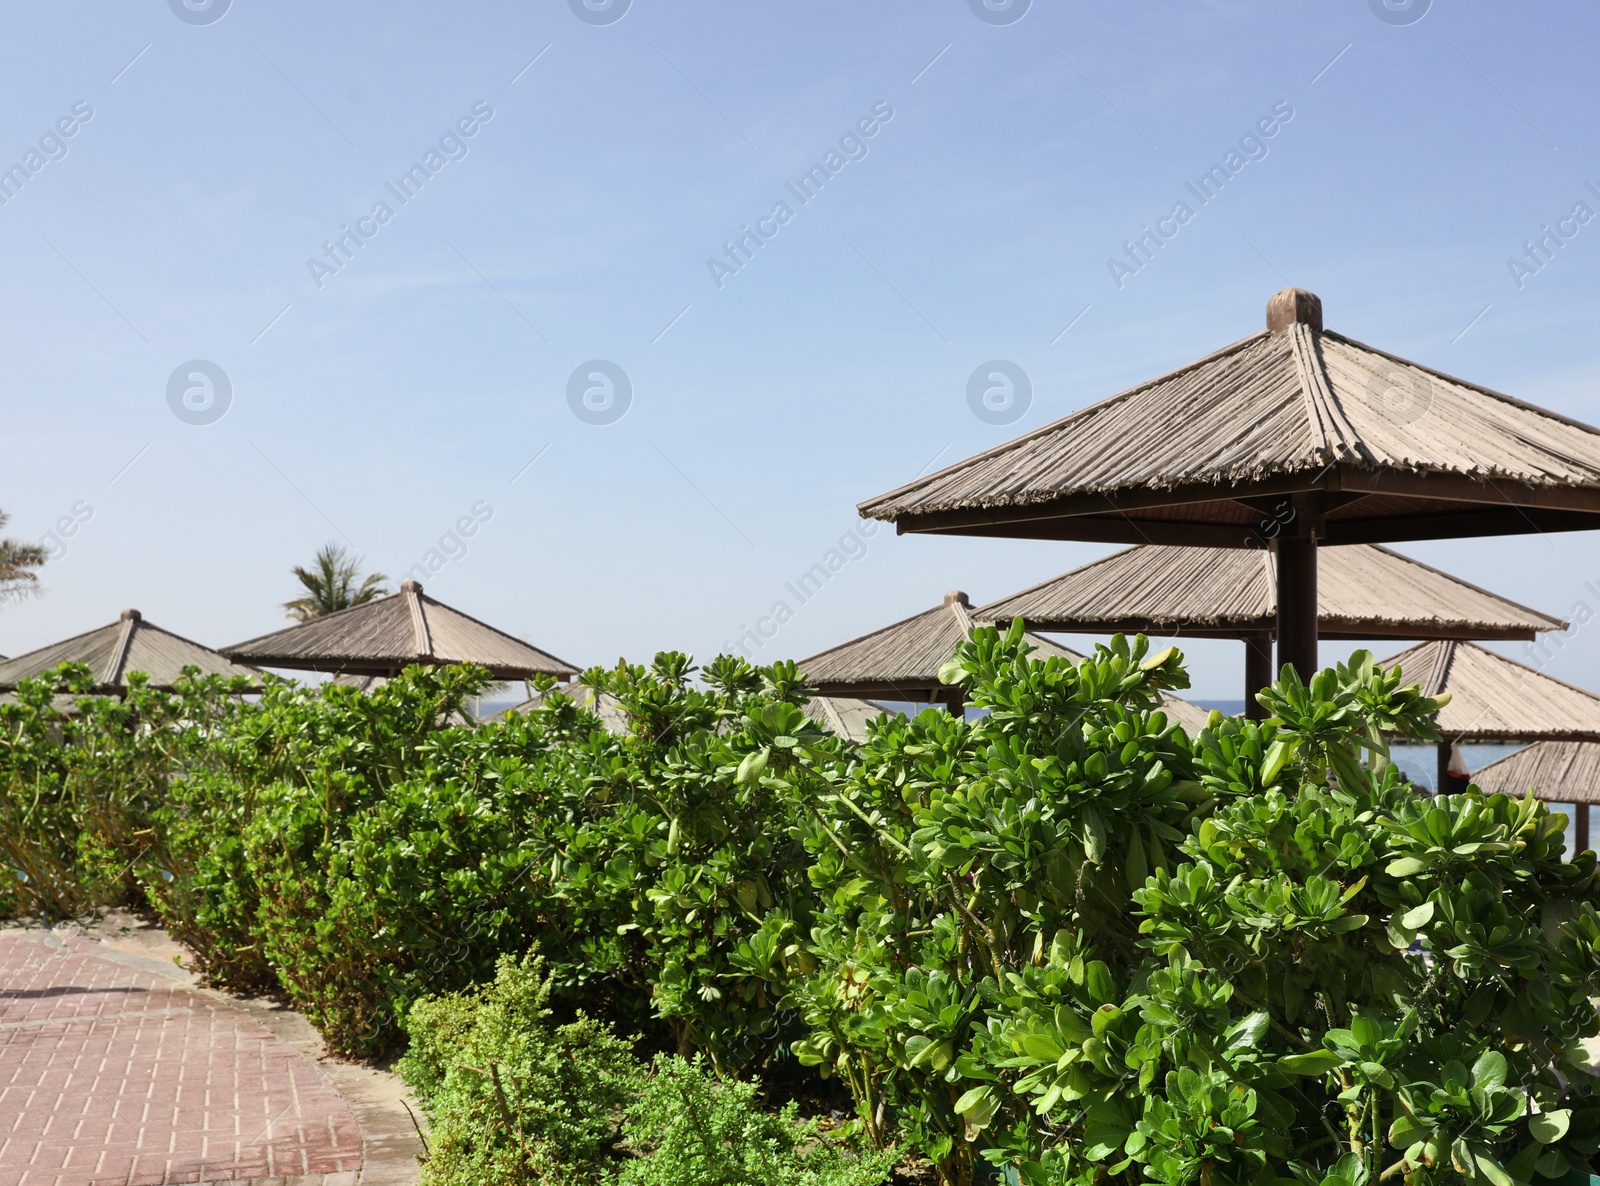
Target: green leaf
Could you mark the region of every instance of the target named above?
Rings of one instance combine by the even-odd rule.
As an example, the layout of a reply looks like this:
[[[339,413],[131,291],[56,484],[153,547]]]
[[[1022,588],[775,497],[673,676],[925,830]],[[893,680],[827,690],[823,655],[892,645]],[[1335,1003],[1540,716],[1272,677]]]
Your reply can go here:
[[[747,754],[739,766],[735,780],[741,784],[748,784],[758,780],[768,764],[769,756],[769,750],[765,748]]]
[[[954,1111],[960,1114],[965,1114],[971,1111],[983,1102],[991,1100],[993,1096],[993,1089],[987,1085],[980,1085],[970,1089],[959,1098],[954,1105]]]
[[[1088,963],[1086,970],[1086,985],[1090,998],[1097,1004],[1112,1002],[1116,994],[1110,971],[1105,963],[1097,959]]]
[[[1481,1089],[1504,1087],[1509,1068],[1506,1058],[1497,1051],[1490,1050],[1481,1055],[1474,1064],[1472,1070],[1473,1085]]]
[[[1471,1151],[1479,1173],[1495,1186],[1516,1186],[1514,1180],[1501,1164],[1486,1147],[1478,1146]]]
[[[1390,1127],[1388,1135],[1389,1144],[1396,1148],[1406,1147],[1416,1142],[1419,1134],[1432,1130],[1418,1118],[1402,1112]]]
[[[1408,877],[1424,871],[1428,866],[1425,862],[1415,857],[1403,857],[1390,862],[1385,869],[1387,874],[1398,877]]]
[[[1333,1051],[1322,1050],[1302,1054],[1286,1056],[1278,1060],[1277,1066],[1289,1074],[1306,1076],[1318,1075],[1344,1064],[1347,1060]]]
[[[1529,1117],[1528,1126],[1530,1136],[1541,1144],[1550,1145],[1562,1139],[1566,1134],[1570,1125],[1571,1109],[1562,1109],[1556,1111],[1535,1114]]]
[[[1435,909],[1435,903],[1430,900],[1402,914],[1400,921],[1402,926],[1411,931],[1416,931],[1427,925],[1432,920]]]
[[[1243,1018],[1226,1032],[1227,1047],[1231,1049],[1255,1048],[1268,1031],[1270,1017],[1266,1011],[1255,1011]]]
[[[1570,1166],[1568,1161],[1560,1149],[1551,1148],[1544,1151],[1538,1158],[1535,1164],[1535,1169],[1541,1176],[1549,1178],[1560,1178],[1568,1174]]]
[[[1263,762],[1260,777],[1261,784],[1265,787],[1273,784],[1298,748],[1301,740],[1299,737],[1277,739],[1269,746]]]

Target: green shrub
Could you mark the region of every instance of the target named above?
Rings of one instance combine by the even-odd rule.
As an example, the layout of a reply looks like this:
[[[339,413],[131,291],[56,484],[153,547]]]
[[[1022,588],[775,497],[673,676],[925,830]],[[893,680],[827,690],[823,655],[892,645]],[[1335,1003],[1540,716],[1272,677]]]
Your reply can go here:
[[[461,993],[418,999],[403,1018],[412,1043],[397,1069],[416,1091],[432,1124],[423,1177],[426,1186],[501,1186],[516,1182],[588,1180],[617,1138],[622,1114],[642,1070],[628,1045],[603,1024],[585,1017],[555,1028],[549,1024],[549,986],[540,957],[532,953],[519,960],[501,957],[493,982]]]
[[[1562,862],[1564,819],[1533,797],[1419,796],[1387,761],[1382,736],[1394,730],[1432,739],[1434,702],[1362,653],[1304,685],[1290,671],[1260,698],[1273,715],[1261,723],[1219,716],[1191,740],[1157,711],[1154,690],[1183,685],[1176,657],[1118,639],[1079,665],[1027,659],[1018,625],[1006,636],[978,630],[949,670],[991,714],[973,723],[933,715],[878,726],[857,764],[827,772],[826,787],[795,781],[817,806],[808,837],[822,907],[808,947],[820,967],[790,991],[812,1029],[796,1053],[850,1083],[865,1132],[879,1142],[895,1130],[937,1162],[942,1181],[963,1186],[996,1161],[1036,1186],[1151,1181],[1170,1186],[1369,1186],[1403,1177],[1408,1186],[1553,1184],[1569,1167],[1585,1172],[1600,1143],[1600,1099],[1581,1046],[1600,1031],[1600,934],[1594,854]]]
[[[615,1179],[616,1186],[871,1186],[884,1182],[898,1155],[892,1150],[855,1156],[821,1137],[816,1120],[801,1122],[793,1102],[776,1115],[761,1110],[757,1101],[759,1083],[717,1079],[697,1058],[693,1063],[675,1055],[659,1059],[637,1102],[630,1108],[625,1131],[630,1145],[648,1152],[625,1165]]]
[[[550,1030],[543,993],[593,1008],[655,1047],[700,1054],[726,1078],[792,1075],[795,1060],[845,1084],[858,1107],[852,1131],[880,1150],[898,1142],[932,1158],[946,1184],[965,1186],[1000,1165],[1034,1186],[1402,1186],[1546,1186],[1587,1169],[1600,1146],[1600,1101],[1580,1051],[1600,1030],[1600,901],[1593,853],[1562,861],[1563,819],[1534,798],[1418,795],[1387,761],[1384,736],[1433,737],[1436,703],[1362,654],[1304,684],[1290,674],[1262,695],[1270,720],[1214,719],[1192,738],[1161,712],[1158,692],[1187,684],[1179,655],[1120,637],[1081,664],[1033,660],[1017,626],[976,632],[947,671],[988,715],[970,722],[938,712],[878,721],[860,748],[824,735],[800,712],[806,693],[795,667],[715,660],[697,687],[686,655],[584,675],[616,701],[630,725],[619,737],[559,694],[527,715],[473,728],[458,713],[487,673],[414,668],[374,692],[274,684],[254,703],[206,682],[59,709],[54,694],[86,685],[82,669],[28,685],[0,717],[0,909],[60,915],[145,895],[220,983],[278,982],[342,1052],[376,1054],[400,1039],[397,1016],[414,1016],[412,1075],[445,1124],[438,1165],[466,1174],[558,1177],[604,1153],[623,1087],[576,1119],[513,1108],[510,1053],[450,1067],[491,998],[503,1019],[496,1046],[600,1051],[617,1063],[623,1047],[597,1022]],[[634,1124],[653,1153],[622,1173],[660,1174],[740,1148],[805,1149],[754,1118],[707,1144],[679,1125],[752,1098],[676,1069]],[[535,941],[548,960],[548,982],[412,1006],[419,997],[463,989]]]
[[[247,993],[276,989],[278,981],[261,945],[258,921],[259,893],[245,854],[244,832],[254,813],[255,798],[232,774],[204,770],[172,781],[164,801],[152,813],[152,827],[161,839],[158,850],[140,866],[140,879],[147,897],[171,936],[188,947],[196,969],[214,986]]]
[[[0,916],[26,915],[55,919],[80,916],[101,905],[142,905],[141,872],[160,847],[152,819],[175,777],[205,766],[208,741],[235,712],[241,679],[230,684],[217,677],[199,678],[191,667],[171,694],[150,689],[142,673],[131,673],[123,696],[90,695],[96,681],[87,665],[69,663],[43,677],[19,682],[14,701],[0,708]]]

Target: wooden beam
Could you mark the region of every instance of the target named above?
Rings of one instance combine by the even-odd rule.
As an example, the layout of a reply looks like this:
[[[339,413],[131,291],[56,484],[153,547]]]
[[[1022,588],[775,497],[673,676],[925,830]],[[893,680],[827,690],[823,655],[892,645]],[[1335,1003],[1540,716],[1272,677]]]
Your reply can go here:
[[[1348,492],[1395,495],[1433,500],[1444,500],[1489,506],[1511,506],[1569,510],[1593,514],[1600,513],[1600,488],[1590,486],[1528,485],[1511,479],[1479,480],[1456,474],[1388,469],[1368,471],[1341,466],[1339,489]]]
[[[1328,546],[1420,540],[1445,539],[1593,530],[1600,529],[1600,513],[1529,507],[1472,507],[1464,504],[1461,511],[1449,513],[1425,513],[1368,519],[1330,519],[1326,521],[1327,536],[1323,542]]]
[[[1482,481],[1455,474],[1363,470],[1341,465],[1314,472],[1282,475],[1246,482],[1186,483],[1163,489],[1131,488],[1102,493],[1071,493],[1025,505],[905,512],[891,517],[900,533],[935,533],[1128,543],[1193,543],[1202,546],[1260,547],[1255,522],[1239,523],[1219,516],[1198,520],[1151,519],[1140,512],[1209,503],[1245,508],[1269,518],[1285,496],[1322,491],[1324,512],[1338,511],[1374,494],[1459,504],[1459,512],[1420,511],[1414,515],[1330,519],[1323,542],[1330,545],[1600,528],[1600,487],[1533,486],[1507,480]]]
[[[954,509],[918,512],[909,510],[891,518],[903,532],[924,532],[960,526],[978,526],[1092,516],[1099,517],[1158,507],[1186,506],[1208,502],[1232,503],[1246,499],[1327,489],[1332,471],[1327,469],[1319,474],[1291,474],[1255,480],[1243,485],[1229,482],[1180,484],[1169,488],[1129,488],[1110,493],[1081,493],[1067,494],[1033,503],[991,508]]]
[[[1245,705],[1244,714],[1247,719],[1258,720],[1267,718],[1267,711],[1256,700],[1256,693],[1272,683],[1274,676],[1272,665],[1272,643],[1269,637],[1263,636],[1245,637],[1246,654],[1245,669]]]
[[[1293,532],[1282,535],[1275,542],[1277,577],[1277,626],[1278,668],[1291,665],[1302,680],[1308,683],[1318,669],[1318,635],[1317,528],[1321,518],[1319,509],[1309,497],[1296,499],[1296,518],[1291,526]]]
[[[1144,634],[1157,637],[1243,640],[1257,636],[1275,640],[1276,616],[1237,620],[1218,625],[1199,625],[1183,621],[1129,617],[1109,617],[1103,618],[1002,615],[992,620],[1001,627],[1008,626],[1015,616],[1024,617],[1027,629],[1031,632],[1081,634]],[[1521,627],[1489,629],[1446,623],[1439,624],[1415,622],[1396,624],[1321,618],[1318,637],[1327,640],[1383,640],[1404,641],[1439,638],[1460,640],[1533,641],[1538,637],[1536,630]]]
[[[993,518],[983,523],[961,522],[931,525],[924,516],[915,521],[903,520],[896,525],[899,534],[930,534],[1061,541],[1078,541],[1129,544],[1159,544],[1264,549],[1265,541],[1247,525],[1143,519],[1128,515],[1096,516],[1082,515],[1015,521]]]
[[[811,684],[816,694],[822,696],[867,699],[886,699],[925,704],[942,703],[951,690],[948,685],[859,681],[822,681]]]

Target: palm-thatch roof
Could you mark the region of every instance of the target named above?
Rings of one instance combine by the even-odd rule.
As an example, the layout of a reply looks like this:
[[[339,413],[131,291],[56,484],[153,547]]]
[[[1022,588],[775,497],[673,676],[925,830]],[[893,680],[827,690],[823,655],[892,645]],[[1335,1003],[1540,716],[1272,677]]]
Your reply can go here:
[[[805,715],[834,735],[858,744],[867,740],[869,722],[889,710],[871,700],[848,697],[816,696],[804,706]]]
[[[21,680],[40,676],[68,662],[87,664],[94,673],[96,694],[115,694],[126,690],[128,673],[137,671],[148,675],[150,687],[170,691],[186,667],[196,667],[202,675],[217,675],[226,678],[241,676],[251,679],[251,687],[259,687],[261,672],[218,652],[145,621],[139,610],[127,609],[113,623],[0,662],[0,689],[11,691]]]
[[[1436,718],[1448,742],[1467,742],[1569,740],[1600,741],[1600,697],[1469,642],[1436,640],[1420,644],[1382,661],[1384,667],[1400,665],[1407,682],[1418,682],[1427,696],[1449,691],[1452,698]]]
[[[470,663],[483,666],[499,679],[526,679],[542,674],[568,680],[579,672],[574,666],[425,595],[419,582],[405,581],[398,593],[224,648],[225,654],[266,667],[366,675],[396,675],[408,665]]]
[[[879,698],[917,702],[949,702],[955,690],[939,681],[939,673],[978,621],[964,591],[949,591],[941,605],[798,662],[798,667],[821,697]],[[1210,714],[1204,709],[1163,692],[1164,709],[1191,733],[1203,727]],[[1083,660],[1083,655],[1030,631],[1024,635],[1038,658],[1061,657],[1074,664]]]
[[[1018,616],[1034,629],[1078,633],[1144,632],[1226,637],[1269,636],[1276,630],[1277,592],[1274,554],[1263,550],[1144,545],[1125,549],[973,611],[974,618],[1006,624]],[[1496,595],[1394,551],[1372,544],[1328,550],[1321,558],[1318,585],[1321,636],[1335,638],[1434,638],[1533,639],[1537,632],[1565,629],[1566,623]]]
[[[941,605],[829,649],[797,663],[809,683],[823,696],[879,697],[907,701],[929,701],[945,699],[951,689],[939,680],[939,670],[950,662],[958,645],[965,640],[975,624],[968,595],[960,591],[947,592]],[[1082,657],[1048,640],[1030,633],[1027,637],[1042,658],[1057,654],[1076,661]]]
[[[1521,796],[1533,788],[1541,799],[1576,804],[1600,804],[1600,743],[1579,741],[1543,741],[1486,765],[1472,776],[1472,781],[1487,794],[1500,793]]]
[[[1291,288],[1271,298],[1267,328],[1197,361],[859,505],[863,516],[896,522],[900,531],[1238,547],[1261,543],[1260,523],[1274,515],[1271,500],[1296,492],[1307,495],[1297,529],[1327,545],[1584,529],[1600,526],[1600,430],[1324,329],[1320,299]]]

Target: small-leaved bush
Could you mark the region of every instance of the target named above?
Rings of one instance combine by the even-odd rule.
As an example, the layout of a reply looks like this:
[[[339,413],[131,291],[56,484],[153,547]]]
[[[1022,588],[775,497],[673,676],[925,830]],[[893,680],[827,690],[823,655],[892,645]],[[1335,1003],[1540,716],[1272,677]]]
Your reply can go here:
[[[403,1021],[412,1041],[397,1069],[413,1087],[430,1120],[430,1136],[423,1174],[424,1186],[503,1186],[508,1183],[585,1180],[608,1158],[620,1132],[622,1116],[643,1070],[628,1044],[603,1023],[584,1016],[561,1026],[550,1024],[549,986],[541,958],[531,953],[521,959],[501,958],[493,982],[459,993],[420,999],[411,1005]]]
[[[802,1121],[793,1102],[776,1114],[762,1110],[758,1102],[759,1083],[717,1079],[699,1059],[692,1062],[675,1055],[660,1058],[628,1116],[626,1139],[642,1156],[625,1164],[615,1179],[616,1186],[871,1186],[884,1182],[899,1153],[895,1149],[857,1155],[822,1137],[817,1120]]]

